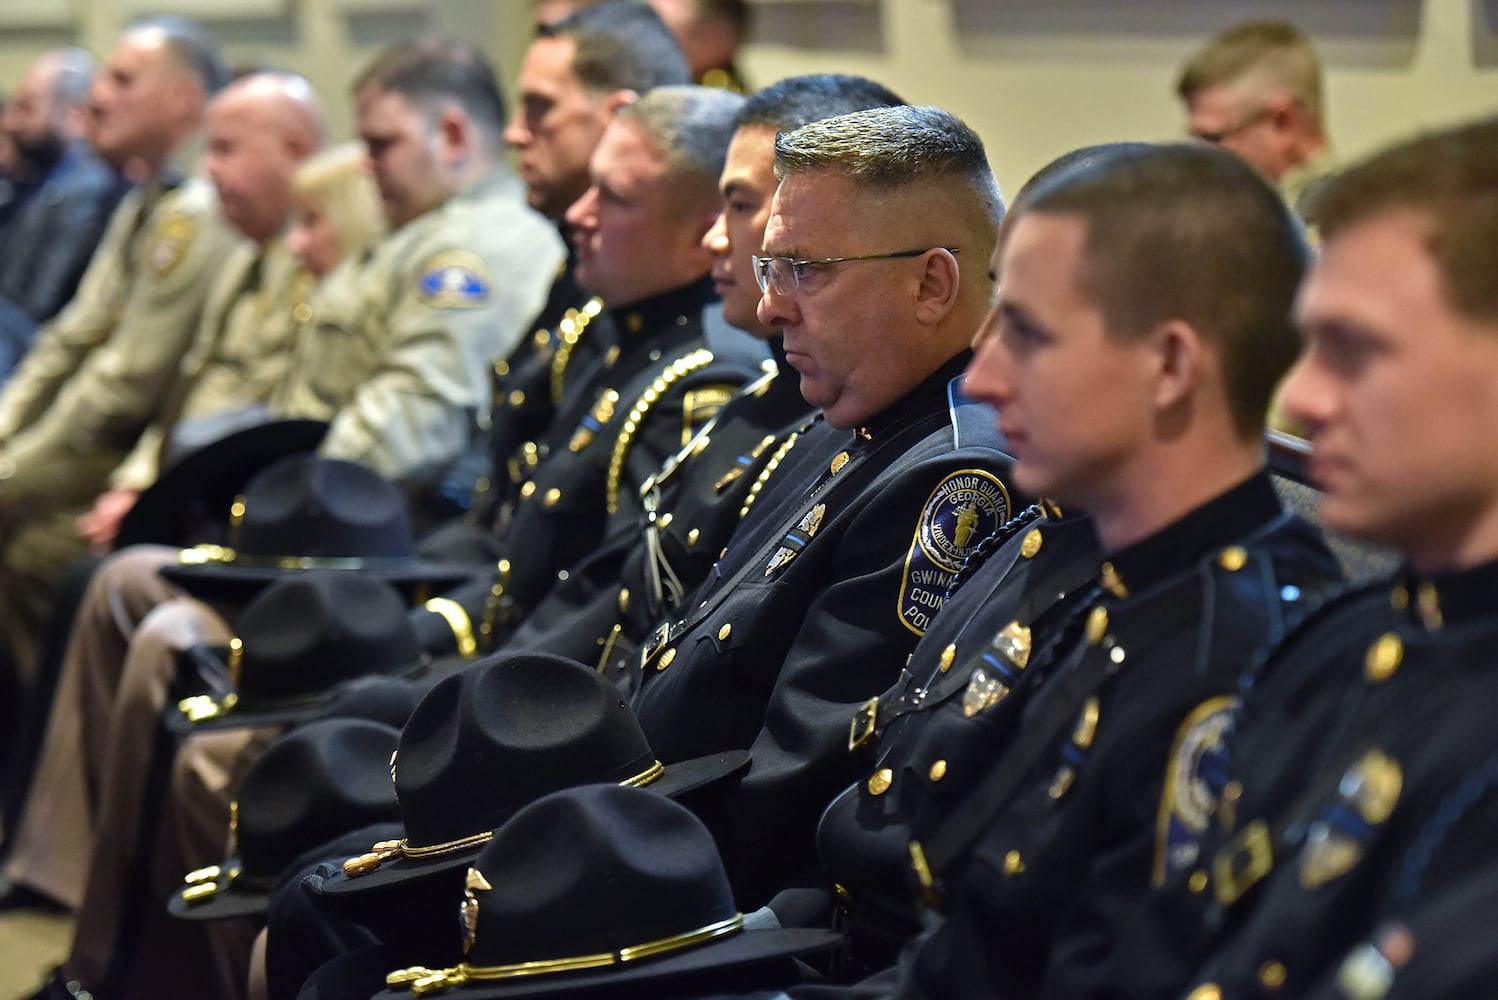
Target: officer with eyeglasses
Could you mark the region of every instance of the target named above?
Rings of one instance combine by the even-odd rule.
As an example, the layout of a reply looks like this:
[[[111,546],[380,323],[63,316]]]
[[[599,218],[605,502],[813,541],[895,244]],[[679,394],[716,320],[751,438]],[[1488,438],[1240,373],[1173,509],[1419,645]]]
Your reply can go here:
[[[872,109],[805,125],[775,138],[775,173],[780,177],[755,267],[764,293],[757,306],[760,323],[782,329],[785,358],[807,401],[822,408],[822,417],[780,443],[749,492],[753,503],[704,583],[657,629],[630,666],[639,680],[633,706],[663,761],[749,746],[753,759],[739,782],[707,793],[699,807],[720,844],[741,907],[758,907],[787,885],[806,885],[816,869],[813,835],[818,814],[835,792],[857,776],[857,760],[847,753],[847,719],[855,708],[893,682],[966,558],[1003,522],[1016,502],[991,411],[964,401],[958,382],[993,285],[983,265],[994,245],[1004,206],[978,137],[952,114],[928,106]]]

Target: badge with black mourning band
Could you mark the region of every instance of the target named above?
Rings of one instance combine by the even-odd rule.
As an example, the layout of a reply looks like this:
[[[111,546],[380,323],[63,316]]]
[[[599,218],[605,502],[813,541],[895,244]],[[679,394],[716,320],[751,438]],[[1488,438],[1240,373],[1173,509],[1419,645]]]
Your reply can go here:
[[[347,896],[353,903],[374,892],[397,889],[402,883],[465,869],[491,834],[521,807],[549,792],[575,785],[600,782],[641,787],[664,796],[681,794],[736,772],[748,763],[747,751],[726,753],[662,766],[616,686],[594,671],[574,661],[545,653],[502,654],[477,662],[437,683],[418,705],[402,731],[399,748],[390,764],[390,778],[397,795],[405,837],[376,844],[323,882],[318,893],[325,902]]]
[[[1395,808],[1402,790],[1402,770],[1397,761],[1377,750],[1371,750],[1345,772],[1338,786],[1336,802],[1307,829],[1300,853],[1298,871],[1300,884],[1305,890],[1313,891],[1346,873],[1362,859],[1367,845]]]
[[[765,577],[773,576],[796,558],[810,541],[820,527],[826,511],[826,505],[819,503],[805,513],[795,528],[786,534],[777,550],[772,554],[764,572]]]
[[[898,610],[902,624],[917,635],[923,635],[963,565],[984,540],[1009,518],[1010,498],[1004,485],[987,471],[971,469],[950,474],[935,488],[922,507],[913,542],[905,560]]]
[[[292,575],[266,588],[246,606],[228,650],[200,645],[183,652],[184,659],[206,678],[227,678],[228,690],[188,697],[166,710],[164,719],[167,729],[178,734],[243,726],[264,726],[300,722],[326,713],[344,683],[368,676],[412,677],[426,670],[427,660],[418,644],[400,595],[386,582],[356,574],[315,572]]]
[[[159,574],[201,598],[245,601],[270,583],[292,572],[319,569],[356,572],[385,580],[408,592],[429,588],[440,592],[470,578],[471,567],[422,559],[415,556],[408,505],[401,489],[361,464],[301,454],[278,461],[256,474],[234,506],[229,545],[202,545],[180,551],[177,564],[163,567]]]
[[[523,808],[497,830],[466,871],[464,889],[451,900],[464,942],[464,959],[453,967],[411,967],[387,973],[384,999],[445,994],[464,999],[570,995],[585,991],[629,991],[634,997],[671,993],[673,979],[692,975],[693,986],[726,993],[748,981],[760,986],[764,964],[834,946],[840,935],[824,929],[749,929],[736,907],[711,834],[690,811],[670,800],[628,787],[592,785],[552,793]]]
[[[382,766],[397,744],[400,732],[393,727],[361,719],[325,719],[302,726],[271,744],[245,777],[231,811],[229,858],[221,864],[186,874],[183,887],[167,902],[172,915],[191,920],[223,919],[264,913],[279,876],[311,847],[370,824],[397,819],[399,812],[393,789]]]

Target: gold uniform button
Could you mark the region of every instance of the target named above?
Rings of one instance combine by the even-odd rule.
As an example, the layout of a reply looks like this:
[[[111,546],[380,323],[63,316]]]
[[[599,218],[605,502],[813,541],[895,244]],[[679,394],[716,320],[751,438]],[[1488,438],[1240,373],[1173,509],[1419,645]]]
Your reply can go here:
[[[1026,559],[1032,558],[1041,551],[1043,543],[1043,537],[1040,529],[1032,529],[1023,539],[1021,547],[1021,556]]]
[[[660,516],[658,521],[660,528],[665,528],[669,526],[673,519],[672,514],[668,512]]]
[[[1220,566],[1230,572],[1236,572],[1243,568],[1247,561],[1248,555],[1243,547],[1234,545],[1226,548],[1218,555],[1218,562]]]
[[[663,652],[657,662],[656,667],[657,671],[663,671],[673,662],[676,654],[676,649],[673,647]]]
[[[537,488],[535,481],[528,481],[521,487],[520,496],[524,499],[528,499],[533,496]]]
[[[524,392],[520,390],[512,390],[508,396],[508,400],[510,408],[519,408],[524,404],[526,396]]]
[[[1005,854],[1003,865],[1005,874],[1011,877],[1015,876],[1024,872],[1025,864],[1019,851],[1011,850]]]
[[[955,644],[950,644],[940,653],[939,667],[940,671],[944,673],[948,671],[954,663],[957,650]]]
[[[731,624],[725,623],[718,632],[718,637],[719,641],[725,641],[730,637],[732,630]]]
[[[831,474],[835,475],[846,465],[850,458],[849,452],[844,451],[839,453],[831,460],[830,469]]]
[[[875,772],[869,779],[867,785],[870,794],[876,796],[883,795],[891,787],[893,779],[892,769],[882,768]]]
[[[934,782],[939,781],[944,777],[947,772],[947,761],[943,759],[939,759],[931,765],[928,774],[930,780]]]
[[[618,599],[618,605],[620,613],[627,613],[630,605],[630,591],[626,588],[621,588]]]
[[[700,538],[700,531],[694,528],[689,531],[686,537],[686,540],[689,547],[695,547]]]
[[[1369,649],[1365,658],[1365,677],[1370,682],[1376,684],[1387,680],[1396,672],[1402,660],[1403,652],[1402,642],[1396,633],[1386,633],[1378,638]]]
[[[1187,996],[1187,1000],[1222,1000],[1222,990],[1216,983],[1206,983],[1196,988]]]
[[[561,491],[557,488],[550,488],[544,496],[543,502],[546,507],[554,507],[561,499]]]
[[[1287,973],[1285,966],[1277,960],[1271,960],[1266,962],[1260,967],[1258,975],[1261,984],[1269,990],[1277,990],[1284,985]]]
[[[1188,878],[1188,887],[1191,892],[1195,894],[1199,894],[1206,890],[1209,883],[1209,878],[1206,872],[1202,870],[1196,870]]]
[[[292,315],[295,323],[300,324],[304,324],[312,318],[313,311],[310,305],[306,303],[299,303],[294,307]]]
[[[1109,623],[1109,617],[1106,609],[1098,605],[1090,611],[1086,625],[1086,633],[1089,644],[1098,645],[1106,635]]]

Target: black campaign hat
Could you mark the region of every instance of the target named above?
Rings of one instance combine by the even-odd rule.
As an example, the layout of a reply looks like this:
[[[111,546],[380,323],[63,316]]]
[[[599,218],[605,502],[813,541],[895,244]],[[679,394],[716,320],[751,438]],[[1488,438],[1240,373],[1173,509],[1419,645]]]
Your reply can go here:
[[[185,653],[217,675],[228,674],[231,685],[229,692],[188,697],[165,711],[167,729],[180,733],[245,726],[268,726],[303,721],[326,713],[339,697],[338,684],[371,675],[412,676],[427,666],[399,594],[386,582],[352,573],[313,572],[289,576],[267,587],[245,607],[228,650],[198,645]]]
[[[314,452],[330,425],[323,420],[289,419],[256,424],[235,431],[186,454],[163,469],[155,482],[138,497],[120,525],[116,548],[139,543],[182,544],[203,541],[204,537],[184,537],[196,522],[218,521],[245,487],[250,478],[273,461],[290,455]]]
[[[385,767],[400,738],[398,729],[365,719],[324,719],[301,727],[273,742],[246,775],[231,811],[230,858],[220,865],[187,874],[184,887],[168,900],[171,914],[188,919],[222,919],[264,913],[279,876],[308,848],[367,825],[396,818],[400,812]]]
[[[601,782],[635,785],[666,796],[682,794],[740,770],[749,762],[746,750],[662,766],[616,686],[574,660],[543,653],[509,653],[478,662],[440,680],[420,702],[404,728],[391,771],[406,836],[400,841],[382,842],[322,882],[316,894],[336,907],[339,897],[364,897],[442,872],[461,872],[495,830],[519,809],[549,792],[576,785]]]
[[[200,597],[243,600],[289,571],[314,569],[351,570],[378,577],[401,586],[424,584],[440,589],[468,580],[474,568],[417,558],[412,543],[409,508],[400,488],[361,464],[299,454],[279,461],[256,474],[232,508],[230,546],[201,545],[182,550],[178,564],[161,568],[162,575]]]
[[[464,894],[451,901],[463,938],[464,961],[449,969],[409,968],[390,973],[381,1000],[452,990],[454,1000],[493,1000],[634,987],[630,995],[659,995],[642,988],[647,981],[668,992],[670,979],[762,963],[833,946],[840,936],[826,929],[750,930],[736,907],[711,834],[694,813],[677,803],[632,788],[593,784],[552,793],[514,814],[468,867]]]

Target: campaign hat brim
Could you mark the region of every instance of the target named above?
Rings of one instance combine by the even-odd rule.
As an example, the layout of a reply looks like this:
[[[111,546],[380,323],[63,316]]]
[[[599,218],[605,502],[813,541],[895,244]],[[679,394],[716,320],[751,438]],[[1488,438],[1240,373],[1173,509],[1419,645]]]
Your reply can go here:
[[[374,870],[352,878],[340,871],[323,880],[319,896],[335,909],[340,901],[368,900],[379,894],[398,891],[403,884],[466,867],[484,847],[486,841],[462,849],[428,857],[396,857],[384,862]],[[747,750],[718,753],[664,766],[664,771],[658,779],[640,788],[672,799],[734,775],[748,766],[751,758]]]
[[[212,896],[192,904],[185,900],[181,888],[167,900],[167,909],[172,916],[185,920],[200,921],[220,920],[263,915],[268,911],[272,890],[248,888],[225,875],[213,880],[218,889]],[[229,859],[220,867],[225,873],[238,865],[237,859]]]
[[[593,970],[525,976],[501,981],[471,980],[440,994],[453,1000],[517,1000],[521,998],[567,995],[588,991],[621,989],[634,985],[730,969],[830,949],[842,941],[839,932],[816,928],[778,928],[774,929],[749,929],[682,951]],[[413,994],[408,990],[387,989],[376,994],[373,1000],[408,1000]]]
[[[257,424],[237,431],[189,453],[163,470],[154,484],[142,492],[121,523],[115,547],[141,543],[178,545],[200,540],[180,537],[183,509],[201,499],[207,507],[225,518],[234,497],[242,493],[249,479],[273,461],[290,455],[314,452],[326,434],[329,422],[309,419],[289,419]]]

